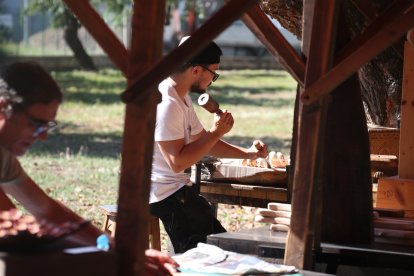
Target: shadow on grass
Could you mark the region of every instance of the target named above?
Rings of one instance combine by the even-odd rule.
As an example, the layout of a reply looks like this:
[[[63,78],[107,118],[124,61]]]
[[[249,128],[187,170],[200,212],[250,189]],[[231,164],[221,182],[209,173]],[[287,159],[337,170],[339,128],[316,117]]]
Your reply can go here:
[[[99,73],[99,78],[94,78],[87,74],[60,73],[56,77],[63,91],[67,91],[65,94],[65,102],[79,102],[87,104],[109,104],[121,102],[120,96],[125,89],[126,84],[124,79],[111,72],[104,71]],[[217,101],[224,104],[239,104],[255,106],[270,106],[279,107],[292,104],[294,95],[289,99],[278,99],[276,94],[292,91],[292,87],[288,85],[277,85],[270,87],[260,87],[256,84],[251,86],[236,86],[232,85],[212,86],[207,91],[212,94]],[[270,75],[265,73],[254,74],[242,73],[237,76],[242,76],[242,78],[254,78],[267,77]],[[256,99],[249,99],[248,95],[255,95]],[[274,76],[279,77],[284,75],[282,72]],[[198,98],[194,94],[191,98]],[[259,96],[263,94],[262,98]]]
[[[108,134],[98,134],[74,133],[72,134],[53,134],[45,141],[36,143],[30,150],[30,154],[35,155],[59,155],[63,156],[68,155],[83,155],[92,157],[107,158],[111,158],[120,159],[122,137],[119,134],[114,133]],[[268,150],[281,151],[288,155],[291,144],[291,139],[281,139],[273,137],[261,137],[260,139],[271,148]],[[244,136],[229,136],[224,138],[224,140],[230,143],[247,148],[251,146],[253,141],[258,137]]]
[[[119,159],[121,150],[121,138],[120,134],[102,134],[75,133],[71,134],[51,134],[46,141],[38,141],[30,150],[30,154],[37,155],[82,155],[103,158],[114,158]]]
[[[251,71],[236,70],[237,73],[235,74],[239,77],[249,78],[256,77],[266,77],[266,78],[270,76],[276,78],[280,78],[285,79],[289,77],[286,72],[287,71],[282,70],[260,71],[255,70]],[[231,70],[228,71],[231,72]]]
[[[275,95],[276,94],[284,92],[291,92],[295,90],[293,89],[292,91],[292,88],[286,85],[278,85],[270,87],[268,86],[264,87],[254,86],[250,87],[248,86],[244,86],[224,85],[226,86],[221,86],[213,87],[209,88],[208,91],[215,94],[217,93],[222,94],[228,94],[231,92],[237,92],[235,93],[243,92],[247,92],[251,94],[256,94],[271,93]]]
[[[125,81],[121,78],[113,79],[109,81],[99,80],[92,80],[84,75],[66,74],[60,74],[58,77],[58,81],[60,86],[63,91],[71,91],[69,92],[64,92],[65,95],[64,102],[81,102],[87,104],[95,104],[97,103],[108,104],[121,102],[120,95],[125,89]]]

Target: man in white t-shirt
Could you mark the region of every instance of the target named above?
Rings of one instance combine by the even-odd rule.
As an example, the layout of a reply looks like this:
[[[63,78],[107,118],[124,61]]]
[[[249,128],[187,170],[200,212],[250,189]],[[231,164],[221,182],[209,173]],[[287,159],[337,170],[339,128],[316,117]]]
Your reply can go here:
[[[184,64],[181,68],[159,84],[159,90],[162,95],[162,101],[158,104],[156,124],[154,136],[154,148],[151,181],[150,202],[150,210],[152,215],[161,219],[173,245],[175,253],[180,253],[196,246],[198,242],[205,242],[207,235],[226,231],[215,217],[211,204],[195,191],[188,175],[184,171],[208,154],[216,157],[227,158],[253,159],[267,156],[267,147],[259,140],[259,150],[254,146],[248,149],[229,144],[220,138],[232,129],[234,121],[230,112],[224,110],[222,114],[215,116],[212,127],[207,132],[200,122],[193,108],[189,92],[203,93],[220,76],[215,72],[218,71],[222,50],[212,41],[210,44],[194,57]]]

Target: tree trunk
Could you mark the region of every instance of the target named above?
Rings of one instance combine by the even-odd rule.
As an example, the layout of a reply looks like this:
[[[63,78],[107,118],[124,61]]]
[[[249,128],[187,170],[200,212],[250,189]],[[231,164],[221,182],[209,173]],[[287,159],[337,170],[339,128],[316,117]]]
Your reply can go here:
[[[378,125],[385,126],[396,127],[400,111],[400,107],[402,88],[402,73],[403,59],[391,48],[382,53],[362,67],[358,72],[359,80],[362,92],[362,96],[368,121]],[[303,0],[261,0],[263,9],[267,14],[279,21],[282,26],[301,39],[302,31],[302,18]],[[362,31],[366,25],[370,23],[353,5],[351,1],[344,1],[347,24],[345,28],[349,31],[352,36]],[[379,12],[385,9],[392,2],[387,0],[374,0],[373,7]]]
[[[78,36],[78,30],[80,26],[76,18],[72,14],[72,13],[65,8],[64,21],[64,38],[67,44],[73,52],[75,57],[79,63],[82,69],[89,70],[97,70],[92,59],[87,53],[84,48]]]

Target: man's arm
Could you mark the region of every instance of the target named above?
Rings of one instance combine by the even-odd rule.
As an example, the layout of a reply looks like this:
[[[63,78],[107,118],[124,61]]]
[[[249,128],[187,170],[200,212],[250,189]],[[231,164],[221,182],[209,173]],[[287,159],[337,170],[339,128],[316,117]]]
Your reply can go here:
[[[4,192],[0,185],[0,210],[9,210],[17,207],[15,207],[15,206],[9,198]]]
[[[222,140],[219,140],[214,147],[210,150],[209,154],[216,157],[223,158],[249,159],[255,159],[259,157],[266,158],[268,154],[267,147],[262,141],[255,140],[250,148],[245,148],[234,145],[229,143]]]
[[[226,133],[231,130],[234,122],[231,114],[225,111],[215,120],[212,128],[208,131],[204,131],[192,137],[192,142],[186,145],[184,139],[180,139],[168,141],[161,141],[157,142],[161,152],[164,158],[174,172],[180,172],[194,164],[213,148],[222,136]]]
[[[81,222],[85,220],[62,204],[54,200],[50,197],[42,190],[28,177],[25,181],[19,184],[7,186],[5,191],[14,197],[18,201],[33,215],[40,221],[44,219],[50,222],[58,225],[67,222]],[[160,275],[173,275],[178,265],[172,258],[165,254],[155,250],[147,250],[145,253],[145,262],[146,270],[155,275],[154,271],[158,271]],[[70,236],[69,239],[78,243],[78,244],[95,245],[97,237],[103,233],[91,223],[84,228]]]
[[[56,201],[50,197],[28,177],[25,180],[18,184],[3,187],[5,192],[6,192],[12,196],[26,209],[33,215],[35,216],[38,221],[46,220],[48,222],[58,225],[67,222],[73,222],[78,223],[84,221],[84,219],[62,204]],[[89,224],[71,236],[71,240],[90,245],[96,243],[96,238],[103,232],[91,224]]]

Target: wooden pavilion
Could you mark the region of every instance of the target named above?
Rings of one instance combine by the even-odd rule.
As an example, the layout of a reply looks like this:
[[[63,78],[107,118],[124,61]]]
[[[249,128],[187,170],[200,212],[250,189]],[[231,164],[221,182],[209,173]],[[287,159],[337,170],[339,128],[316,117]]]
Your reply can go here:
[[[370,243],[373,239],[372,198],[368,133],[358,80],[356,73],[359,68],[385,49],[393,45],[408,32],[404,50],[405,61],[400,142],[399,178],[393,181],[396,186],[403,178],[405,183],[414,184],[414,173],[412,169],[414,162],[413,136],[414,122],[406,119],[414,116],[413,80],[414,76],[414,37],[412,29],[414,25],[414,1],[395,0],[384,13],[373,13],[368,1],[352,0],[355,6],[370,17],[370,23],[363,32],[352,39],[340,28],[343,20],[340,0],[303,0],[303,17],[302,56],[297,53],[274,26],[260,7],[259,0],[227,0],[225,5],[204,24],[181,46],[162,58],[163,30],[165,14],[165,0],[136,1],[133,8],[131,44],[128,48],[120,42],[87,0],[63,0],[73,12],[128,80],[128,89],[120,96],[126,105],[122,152],[122,163],[119,191],[116,241],[117,275],[143,275],[144,250],[148,244],[148,200],[156,107],[160,99],[157,84],[179,66],[183,60],[188,59],[224,30],[235,20],[241,17],[244,22],[298,83],[292,150],[293,166],[292,224],[286,247],[285,263],[304,269],[311,268],[313,250],[319,246],[321,240],[348,243]]]

